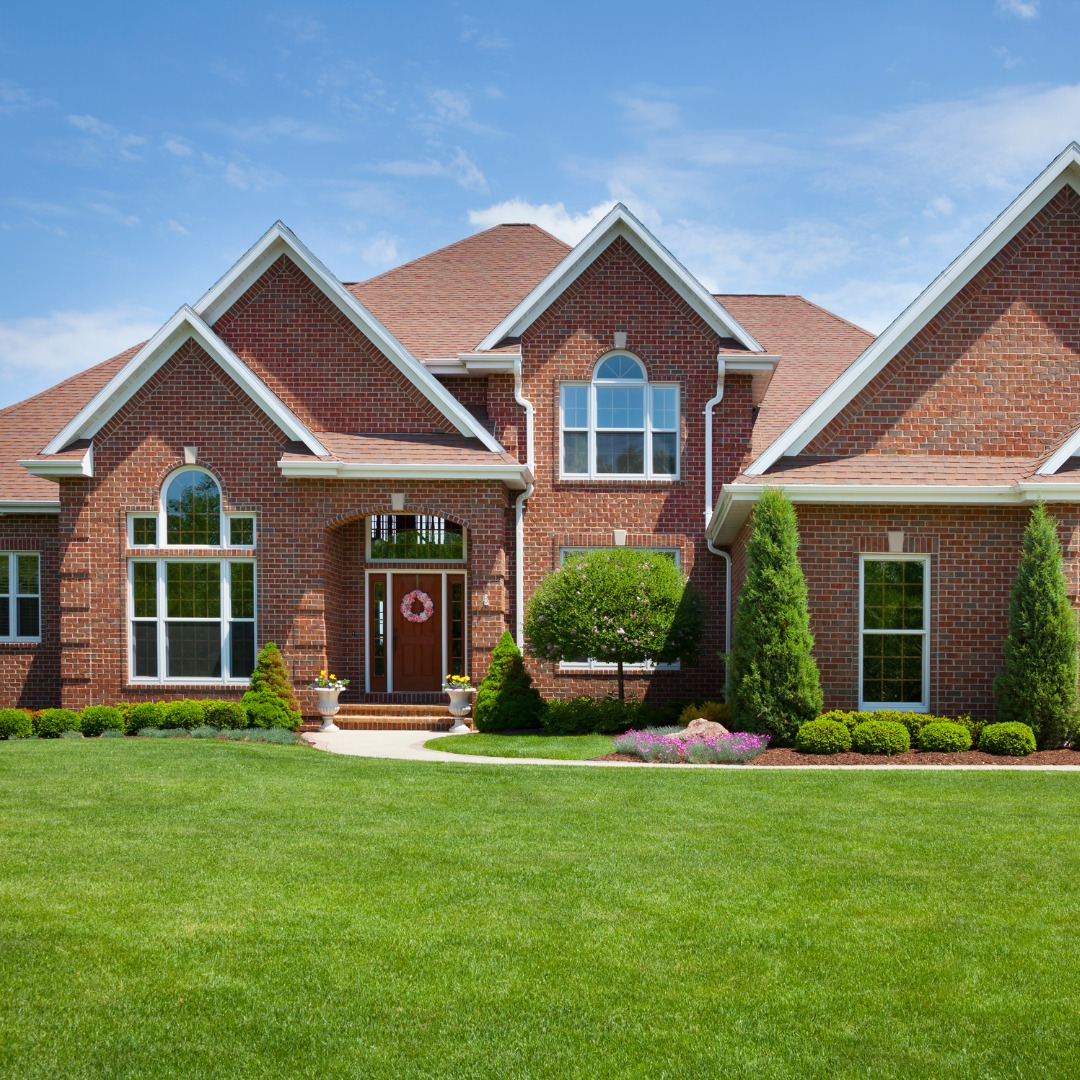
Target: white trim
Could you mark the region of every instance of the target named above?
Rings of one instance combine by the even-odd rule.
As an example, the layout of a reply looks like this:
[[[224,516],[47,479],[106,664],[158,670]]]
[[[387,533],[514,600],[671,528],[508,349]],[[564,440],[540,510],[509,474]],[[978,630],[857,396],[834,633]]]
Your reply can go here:
[[[529,471],[529,479],[524,490],[515,500],[515,639],[520,651],[525,652],[524,629],[524,549],[525,527],[524,517],[526,504],[534,491],[532,468],[534,460],[534,408],[531,402],[523,396],[522,355],[517,354],[514,365],[514,401],[525,411],[526,425],[526,466]]]
[[[48,500],[0,500],[0,516],[31,515],[58,515],[61,510],[60,501]]]
[[[1068,184],[1080,193],[1080,145],[1072,141],[961,254],[954,259],[862,354],[771,444],[744,470],[747,475],[762,474],[781,457],[799,454],[857,395],[965,286],[1044,206]]]
[[[1036,471],[1036,475],[1052,475],[1057,473],[1061,467],[1072,458],[1080,453],[1080,428],[1078,428],[1054,454],[1047,459]]]
[[[280,256],[285,254],[337,307],[463,435],[477,438],[492,452],[501,452],[499,444],[475,417],[441,385],[419,360],[354,296],[326,266],[280,219],[195,304],[194,310],[210,324],[214,324]]]
[[[42,629],[44,613],[43,595],[42,554],[40,550],[2,550],[0,554],[0,560],[7,561],[8,577],[7,590],[0,602],[8,605],[9,633],[0,637],[0,644],[38,644],[43,640]],[[36,599],[38,603],[37,634],[32,636],[18,634],[18,599]],[[21,593],[18,588],[18,559],[32,557],[37,561],[37,593]]]
[[[67,458],[41,458],[21,459],[16,462],[32,475],[43,478],[50,479],[65,477],[94,477],[94,459],[93,446],[89,445],[82,457],[77,459]]]
[[[438,463],[427,464],[355,463],[324,459],[316,461],[282,459],[278,464],[283,475],[290,477],[320,477],[340,479],[492,480],[502,482],[515,491],[525,488],[533,477],[527,466],[509,463],[502,464],[466,465]]]
[[[93,437],[101,428],[167,361],[189,339],[194,339],[245,392],[252,401],[290,438],[305,445],[317,456],[329,455],[313,434],[269,388],[213,331],[193,309],[184,304],[161,328],[109,381],[44,448],[43,455],[58,453],[74,440]]]
[[[519,337],[595,260],[620,235],[657,271],[710,327],[722,337],[735,339],[753,353],[763,353],[763,348],[745,328],[721,305],[624,204],[618,203],[506,317],[479,344],[478,351],[495,349],[506,338]]]
[[[473,352],[459,354],[457,359],[463,364],[468,373],[513,373],[521,361],[521,352],[488,353]]]
[[[930,554],[876,553],[860,553],[858,575],[858,710],[871,712],[886,711],[918,712],[924,713],[929,711],[930,680],[930,650],[931,594],[930,585],[932,565]],[[923,615],[924,625],[921,630],[867,630],[864,626],[864,569],[867,561],[888,562],[922,562],[924,566],[923,583]],[[878,635],[920,636],[923,641],[922,672],[922,699],[919,703],[903,702],[864,702],[863,693],[864,638],[865,634]]]

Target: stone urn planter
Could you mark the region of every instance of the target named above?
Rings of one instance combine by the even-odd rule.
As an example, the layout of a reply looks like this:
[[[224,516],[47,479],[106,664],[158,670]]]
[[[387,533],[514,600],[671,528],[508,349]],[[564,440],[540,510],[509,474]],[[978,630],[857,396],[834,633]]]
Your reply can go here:
[[[338,699],[343,686],[330,686],[320,687],[313,687],[317,697],[317,709],[322,719],[322,724],[319,730],[323,732],[340,730],[333,721],[333,717],[339,712],[340,707]]]
[[[471,729],[466,721],[472,707],[472,699],[476,692],[476,687],[460,687],[444,686],[444,691],[449,697],[449,710],[455,722],[449,730],[453,734],[471,733]]]

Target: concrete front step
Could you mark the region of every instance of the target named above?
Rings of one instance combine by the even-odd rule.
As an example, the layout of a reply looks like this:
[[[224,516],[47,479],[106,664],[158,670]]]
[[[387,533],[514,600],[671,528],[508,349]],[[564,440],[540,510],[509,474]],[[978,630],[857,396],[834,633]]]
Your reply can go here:
[[[396,730],[424,731],[435,730],[442,731],[449,730],[452,724],[452,718],[445,714],[441,717],[405,717],[357,717],[344,716],[339,713],[333,720],[339,729],[355,731]],[[301,731],[318,731],[320,722],[305,722]]]
[[[402,704],[374,703],[342,703],[338,715],[356,718],[364,717],[393,718],[421,717],[444,718],[449,716],[447,705]]]

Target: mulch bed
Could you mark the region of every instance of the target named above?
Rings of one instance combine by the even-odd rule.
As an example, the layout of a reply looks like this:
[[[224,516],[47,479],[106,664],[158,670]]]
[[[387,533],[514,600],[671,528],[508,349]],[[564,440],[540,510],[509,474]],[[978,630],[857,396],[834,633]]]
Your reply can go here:
[[[882,755],[870,755],[852,752],[829,755],[802,754],[791,748],[772,748],[758,755],[748,764],[779,766],[880,765],[898,766],[927,765],[1025,765],[1033,766],[1060,765],[1080,766],[1080,752],[1072,750],[1037,751],[1025,757],[999,756],[977,751],[946,753],[913,750],[889,757]],[[612,753],[596,759],[608,761],[641,762],[635,754]]]

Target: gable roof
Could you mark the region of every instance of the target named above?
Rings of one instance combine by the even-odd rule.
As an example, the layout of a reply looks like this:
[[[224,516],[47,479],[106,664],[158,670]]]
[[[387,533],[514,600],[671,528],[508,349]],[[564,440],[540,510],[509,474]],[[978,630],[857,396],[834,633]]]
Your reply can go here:
[[[595,260],[618,237],[624,238],[664,279],[719,336],[735,340],[749,351],[764,352],[761,345],[697,280],[622,203],[618,203],[517,305],[479,344],[478,350],[491,350],[504,343],[507,338],[518,338]]]
[[[240,298],[255,281],[284,253],[339,309],[463,435],[480,439],[490,451],[499,452],[501,448],[496,440],[468,410],[442,386],[424,366],[329,270],[280,219],[265,233],[195,305],[194,311],[211,325]]]
[[[74,440],[91,438],[166,362],[187,341],[192,338],[211,356],[281,430],[319,456],[327,456],[327,452],[315,436],[242,360],[222,341],[193,309],[184,304],[156,334],[139,349],[48,443],[42,452],[42,456],[59,454]]]
[[[488,229],[365,281],[346,285],[347,289],[384,323],[415,356],[422,359],[458,357],[475,349],[480,341],[540,281],[564,258],[570,247],[535,224],[504,224]]]
[[[761,475],[783,456],[799,454],[964,287],[1009,241],[1068,184],[1080,194],[1080,145],[1072,141],[1014,200],[893,322],[822,394],[746,468],[747,475]]]

